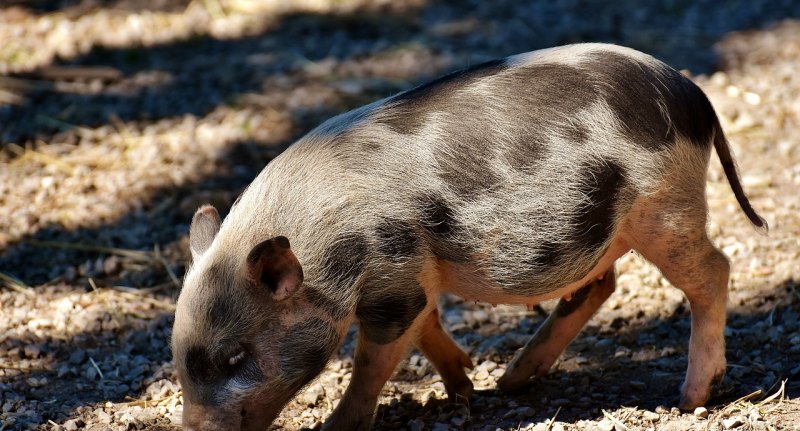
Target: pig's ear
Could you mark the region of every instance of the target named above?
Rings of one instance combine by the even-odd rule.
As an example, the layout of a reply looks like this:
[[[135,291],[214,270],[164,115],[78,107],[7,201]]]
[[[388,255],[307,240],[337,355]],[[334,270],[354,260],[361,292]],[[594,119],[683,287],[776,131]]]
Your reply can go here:
[[[197,260],[209,247],[220,228],[221,223],[221,219],[216,209],[212,206],[208,205],[204,205],[194,214],[190,228],[190,248],[193,260]]]
[[[303,273],[301,265],[291,250],[288,238],[279,236],[260,243],[251,250],[247,258],[247,270],[249,281],[255,286],[264,286],[270,291],[273,298],[280,301],[289,297],[303,282]]]

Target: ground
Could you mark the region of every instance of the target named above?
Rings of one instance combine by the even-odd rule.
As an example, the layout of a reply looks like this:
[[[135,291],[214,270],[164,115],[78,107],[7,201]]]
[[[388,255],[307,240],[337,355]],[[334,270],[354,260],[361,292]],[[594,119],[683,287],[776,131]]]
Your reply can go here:
[[[477,365],[470,373],[478,391],[468,408],[446,403],[442,382],[425,359],[413,351],[382,392],[375,429],[576,430],[800,430],[800,73],[800,2],[787,0],[766,2],[696,0],[595,2],[572,0],[523,4],[509,0],[453,2],[427,1],[306,0],[273,2],[238,0],[10,0],[0,6],[0,328],[0,429],[177,430],[182,406],[168,342],[177,291],[189,257],[186,236],[192,211],[208,201],[225,211],[262,166],[303,133],[330,116],[413,86],[447,71],[508,54],[579,41],[611,41],[644,50],[687,72],[710,96],[736,153],[748,195],[770,224],[769,235],[756,232],[741,213],[714,156],[708,176],[709,236],[732,260],[727,338],[728,374],[706,411],[680,412],[675,407],[685,367],[689,328],[688,302],[651,265],[632,253],[618,262],[618,289],[550,372],[521,395],[496,392],[495,381],[553,304],[529,311],[522,307],[465,303],[454,297],[442,298],[444,323]],[[273,427],[289,429],[314,428],[332,411],[351,377],[352,334],[323,374],[289,404]]]

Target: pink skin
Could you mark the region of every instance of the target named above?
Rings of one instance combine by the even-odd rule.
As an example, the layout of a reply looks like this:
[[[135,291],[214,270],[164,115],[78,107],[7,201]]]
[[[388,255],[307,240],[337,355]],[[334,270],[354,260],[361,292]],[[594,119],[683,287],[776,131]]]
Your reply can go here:
[[[466,404],[473,392],[473,384],[466,375],[464,369],[472,369],[473,365],[470,358],[443,329],[439,320],[438,310],[434,308],[427,316],[421,327],[415,343],[422,353],[429,359],[441,376],[448,394],[448,398],[453,402]]]

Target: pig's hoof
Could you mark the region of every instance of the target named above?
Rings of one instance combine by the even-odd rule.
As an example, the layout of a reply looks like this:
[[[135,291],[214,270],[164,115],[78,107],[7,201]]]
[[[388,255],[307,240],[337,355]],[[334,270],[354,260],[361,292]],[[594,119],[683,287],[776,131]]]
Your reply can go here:
[[[690,393],[686,392],[681,395],[681,398],[678,406],[680,410],[685,411],[692,411],[698,407],[704,406],[709,398],[708,392],[704,393]]]
[[[682,390],[681,397],[678,407],[684,411],[691,411],[706,404],[719,385],[720,385],[724,376],[724,372],[720,372],[714,377],[709,384],[703,384],[694,386],[687,383],[685,383]]]
[[[458,404],[468,405],[474,390],[473,382],[467,378],[466,378],[456,384],[446,385],[449,400],[451,403]]]
[[[527,376],[521,377],[514,374],[512,369],[509,369],[498,381],[497,385],[500,390],[509,393],[517,393],[522,391],[528,387],[529,381],[529,377]]]

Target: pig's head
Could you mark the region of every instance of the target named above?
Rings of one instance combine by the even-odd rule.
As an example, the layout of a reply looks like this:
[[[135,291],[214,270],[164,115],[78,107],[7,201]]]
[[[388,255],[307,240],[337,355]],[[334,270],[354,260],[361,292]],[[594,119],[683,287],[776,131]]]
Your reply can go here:
[[[221,221],[214,207],[206,206],[196,212],[190,230],[190,246],[194,263],[186,275],[183,289],[178,300],[172,338],[173,357],[183,392],[184,402],[183,427],[187,430],[265,430],[293,395],[320,373],[338,345],[344,329],[306,301],[298,291],[303,289],[303,271],[286,238],[279,236],[267,238],[244,250],[230,249],[242,245],[219,241]]]

